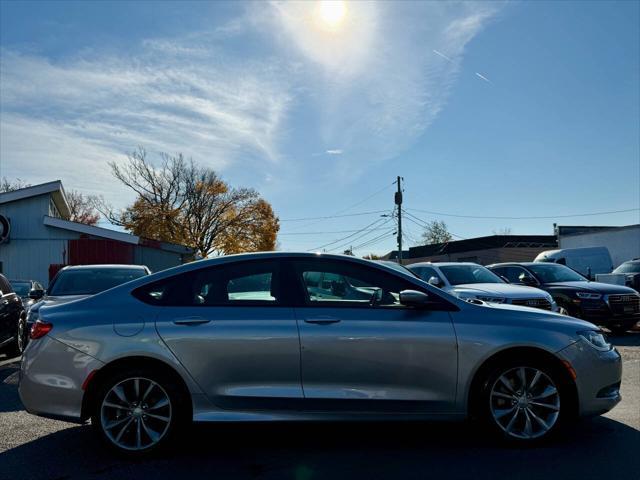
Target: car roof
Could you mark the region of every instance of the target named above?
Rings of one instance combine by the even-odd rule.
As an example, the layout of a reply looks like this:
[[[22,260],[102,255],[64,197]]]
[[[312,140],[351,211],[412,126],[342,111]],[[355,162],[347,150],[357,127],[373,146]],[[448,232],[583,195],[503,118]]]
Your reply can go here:
[[[143,265],[121,264],[93,264],[91,265],[74,265],[66,266],[61,270],[71,270],[94,269],[124,269],[122,268],[131,269],[147,269],[147,267]]]
[[[407,267],[414,266],[437,266],[435,267],[441,266],[464,265],[482,266],[480,264],[473,262],[417,262],[419,263],[415,263],[408,265],[407,266]]]
[[[24,279],[9,279],[9,282],[25,282],[36,283],[38,282],[34,280]]]
[[[504,263],[499,263],[488,265],[487,264],[487,268],[493,267],[506,266],[525,266],[525,267],[533,265],[543,264],[553,265],[557,265],[557,264],[549,262],[502,262]]]

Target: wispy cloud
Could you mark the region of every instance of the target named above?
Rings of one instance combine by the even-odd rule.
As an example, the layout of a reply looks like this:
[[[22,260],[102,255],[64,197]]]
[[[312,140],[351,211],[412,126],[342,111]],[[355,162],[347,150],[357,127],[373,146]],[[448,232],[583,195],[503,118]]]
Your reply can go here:
[[[329,155],[341,155],[343,152],[343,150],[339,149],[327,149],[325,153]]]
[[[445,55],[437,50],[434,49],[433,52],[434,53],[444,59],[452,63],[453,63],[453,60],[449,57],[446,55]]]
[[[77,185],[86,176],[87,152],[100,152],[100,159],[112,159],[142,144],[150,151],[183,152],[212,167],[223,168],[235,161],[262,163],[277,163],[281,157],[277,146],[292,97],[286,79],[275,70],[263,65],[239,64],[219,58],[215,59],[200,45],[186,47],[174,42],[155,40],[145,42],[139,55],[118,57],[97,56],[57,62],[38,56],[3,50],[0,65],[1,82],[0,99],[4,111],[1,118],[3,175],[14,175],[21,167],[20,157],[30,156],[46,163],[52,158],[64,158],[58,169]],[[27,140],[34,129],[48,138],[59,137],[55,150],[45,154],[35,142],[18,143],[17,139]],[[94,165],[98,172],[107,170],[104,161],[102,166]],[[193,55],[207,58],[193,61]]]
[[[475,75],[482,80],[488,83],[492,83],[488,78],[481,74],[477,72],[475,72]]]

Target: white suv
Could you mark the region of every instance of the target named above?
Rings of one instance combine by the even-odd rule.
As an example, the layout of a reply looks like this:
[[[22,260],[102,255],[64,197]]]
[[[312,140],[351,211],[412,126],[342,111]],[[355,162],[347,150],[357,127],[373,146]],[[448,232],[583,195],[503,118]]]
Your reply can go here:
[[[422,262],[405,266],[422,279],[432,285],[440,288],[446,292],[465,300],[479,300],[490,303],[504,303],[544,309],[553,311],[557,311],[557,306],[550,294],[537,288],[527,286],[513,285],[506,282],[500,277],[481,265],[473,263],[449,262],[436,263]]]

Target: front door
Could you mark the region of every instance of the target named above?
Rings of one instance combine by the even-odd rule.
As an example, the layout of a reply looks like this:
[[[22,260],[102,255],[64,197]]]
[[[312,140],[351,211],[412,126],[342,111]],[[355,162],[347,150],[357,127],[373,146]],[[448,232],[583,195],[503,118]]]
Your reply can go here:
[[[323,259],[297,260],[295,268],[301,294],[305,297],[296,310],[301,339],[302,379],[306,405],[315,410],[352,409],[356,410],[408,412],[417,411],[437,413],[452,411],[455,403],[457,376],[457,344],[447,302],[432,293],[435,303],[433,309],[416,309],[402,306],[399,301],[399,291],[406,289],[421,290],[419,286],[395,274],[352,262],[339,262]]]
[[[165,305],[157,307],[157,327],[159,334],[213,403],[221,408],[238,409],[286,409],[303,398],[300,377],[299,337],[293,310],[285,301],[280,289],[279,269],[277,261],[250,261],[213,267],[182,275],[155,287],[156,292],[149,291],[149,295],[161,301],[166,296]]]

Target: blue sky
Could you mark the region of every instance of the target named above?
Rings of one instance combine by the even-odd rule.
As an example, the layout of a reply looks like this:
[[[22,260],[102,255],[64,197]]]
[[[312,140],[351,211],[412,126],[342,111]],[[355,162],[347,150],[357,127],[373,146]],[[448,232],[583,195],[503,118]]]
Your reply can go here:
[[[19,177],[34,184],[60,177],[67,187],[102,195],[121,207],[133,198],[110,177],[106,162],[119,159],[140,145],[150,152],[182,153],[218,170],[231,184],[256,188],[274,207],[281,220],[281,249],[305,250],[331,243],[326,249],[363,245],[355,253],[386,252],[395,246],[390,224],[380,214],[392,209],[395,176],[405,178],[405,208],[419,220],[443,219],[460,238],[486,235],[505,227],[518,234],[551,234],[553,219],[497,219],[442,216],[424,211],[487,217],[555,216],[559,224],[627,224],[640,222],[638,211],[602,216],[560,218],[570,214],[640,208],[640,11],[638,2],[578,2],[384,3],[348,2],[339,23],[323,21],[317,2],[292,3],[154,2],[0,2],[0,176]],[[406,220],[408,244],[419,237],[420,226]],[[333,219],[295,221],[291,219],[337,215]],[[336,241],[368,225],[371,229],[340,241]]]

